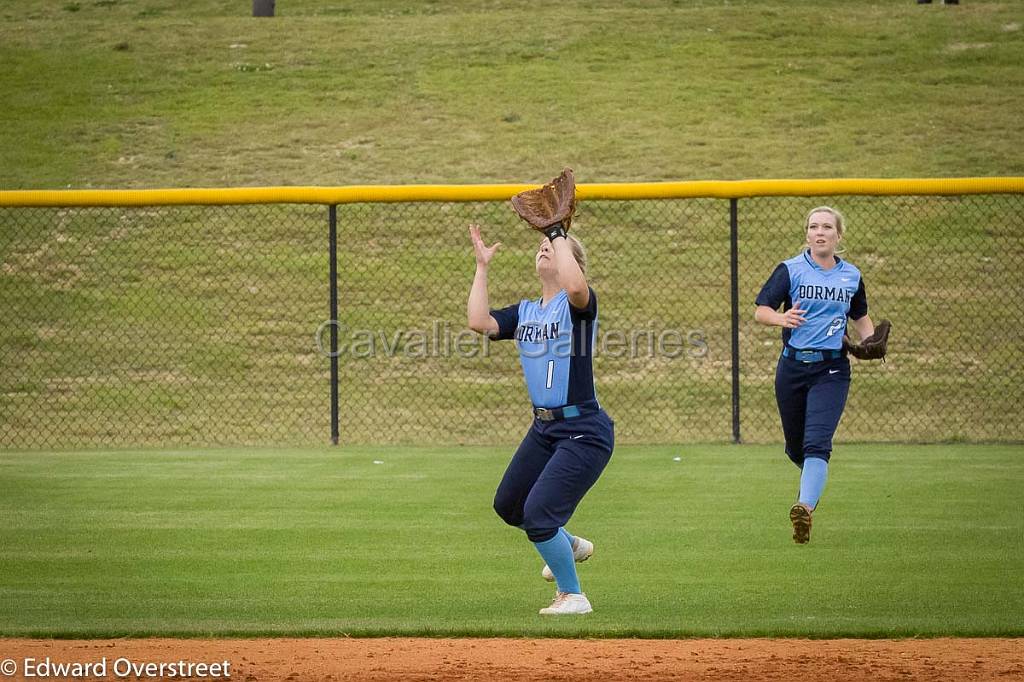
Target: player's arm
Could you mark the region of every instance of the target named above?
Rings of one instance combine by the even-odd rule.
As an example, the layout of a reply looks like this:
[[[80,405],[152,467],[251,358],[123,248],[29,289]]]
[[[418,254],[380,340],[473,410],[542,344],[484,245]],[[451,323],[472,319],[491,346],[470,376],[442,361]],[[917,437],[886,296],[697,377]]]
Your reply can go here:
[[[805,310],[799,308],[799,301],[797,301],[793,307],[781,314],[776,310],[766,305],[758,305],[755,310],[754,320],[760,323],[769,326],[778,326],[786,328],[796,328],[802,325],[806,321],[804,316]]]
[[[868,307],[865,286],[863,277],[861,277],[856,292],[852,298],[848,315],[851,323],[856,332],[861,342],[873,335],[875,328],[868,314]]]
[[[806,311],[801,309],[798,300],[789,309],[782,313],[778,313],[778,308],[789,302],[790,280],[788,269],[785,264],[779,264],[763,286],[755,301],[756,307],[754,317],[755,321],[763,325],[790,328],[797,328],[805,322],[804,314]]]
[[[476,270],[467,305],[467,315],[469,328],[479,333],[495,336],[499,331],[499,325],[490,313],[488,294],[488,283],[487,279],[489,262],[500,245],[500,241],[489,248],[485,246],[480,235],[480,227],[474,224],[469,227],[471,239],[474,247],[476,262]]]
[[[874,325],[869,316],[866,313],[865,315],[855,320],[851,320],[852,325],[856,331],[859,339],[862,341],[868,338],[874,334],[875,329]]]
[[[566,290],[569,301],[575,309],[585,309],[590,303],[590,291],[586,280],[572,252],[572,248],[567,239],[563,237],[557,237],[551,241],[558,273],[558,283],[560,287]]]

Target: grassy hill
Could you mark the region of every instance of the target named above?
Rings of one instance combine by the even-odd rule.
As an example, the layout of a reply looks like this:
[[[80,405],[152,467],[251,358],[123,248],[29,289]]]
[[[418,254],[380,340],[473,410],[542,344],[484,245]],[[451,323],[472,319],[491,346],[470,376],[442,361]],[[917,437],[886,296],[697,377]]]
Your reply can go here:
[[[0,7],[0,78],[5,124],[0,131],[0,187],[7,188],[460,182],[540,180],[565,163],[573,164],[581,181],[787,177],[1012,175],[1024,173],[1019,112],[1024,109],[1024,12],[1019,2],[968,0],[958,6],[917,6],[913,0],[849,2],[842,0],[522,3],[479,0],[436,2],[345,0],[281,0],[274,19],[253,19],[250,2],[135,0],[22,0]]]

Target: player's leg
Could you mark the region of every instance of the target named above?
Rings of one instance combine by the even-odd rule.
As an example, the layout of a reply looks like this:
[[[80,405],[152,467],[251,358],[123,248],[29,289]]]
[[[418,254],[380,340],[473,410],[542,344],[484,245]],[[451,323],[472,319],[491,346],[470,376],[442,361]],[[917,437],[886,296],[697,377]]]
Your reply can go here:
[[[496,512],[507,524],[522,528],[525,503],[531,489],[552,456],[553,448],[549,441],[539,433],[536,427],[531,427],[508,465],[496,492],[493,505]]]
[[[798,501],[812,512],[817,506],[827,481],[828,465],[828,459],[814,455],[807,455],[801,472],[800,487]]]
[[[559,529],[559,532],[565,535],[566,539],[569,540],[570,544],[576,545],[578,538],[570,533],[564,527]]]
[[[580,593],[573,545],[566,533],[560,531],[589,489],[595,484],[609,459],[611,451],[591,445],[569,441],[561,441],[543,472],[533,487],[525,503],[523,527],[540,552],[554,576],[560,592]]]
[[[572,549],[575,563],[580,563],[585,561],[593,555],[594,551],[594,544],[588,540],[578,536],[574,536],[563,527],[559,529],[559,533],[564,535],[569,542]],[[542,578],[548,582],[555,582],[555,577],[549,566],[545,564],[542,569],[541,574]]]
[[[582,417],[552,426],[549,434],[559,439],[553,455],[534,485],[525,503],[523,527],[550,569],[559,587],[555,602],[541,613],[582,613],[590,610],[590,606],[582,592],[576,571],[574,549],[567,533],[561,530],[568,521],[584,496],[596,482],[610,459],[614,443],[612,423],[604,413]],[[580,595],[575,604],[586,610],[574,610],[573,605],[559,604],[559,600],[566,595]]]
[[[833,445],[833,438],[839,424],[848,396],[850,384],[850,367],[848,358],[840,358],[823,364],[809,392],[804,438],[804,450],[805,464],[801,487],[801,501],[812,509],[817,506],[827,478],[827,469]],[[808,463],[813,465],[810,469]]]
[[[812,365],[784,358],[780,358],[776,373],[775,392],[783,428],[787,455],[801,470],[801,479],[805,468],[804,447],[805,425],[808,407],[809,377],[814,375]],[[798,501],[789,507],[789,516],[793,529],[793,540],[799,544],[806,543],[809,539],[811,521],[810,511]]]
[[[791,509],[791,520],[794,526],[794,538],[801,543],[809,541],[812,520],[811,515],[819,502],[827,481],[829,464],[832,448],[832,440],[844,410],[849,391],[850,379],[849,360],[841,358],[824,364],[817,368],[815,381],[808,393],[807,410],[804,438],[804,459],[798,504]]]
[[[776,372],[775,383],[775,396],[782,424],[786,455],[799,467],[803,466],[804,439],[808,392],[807,369],[806,364],[780,357]]]

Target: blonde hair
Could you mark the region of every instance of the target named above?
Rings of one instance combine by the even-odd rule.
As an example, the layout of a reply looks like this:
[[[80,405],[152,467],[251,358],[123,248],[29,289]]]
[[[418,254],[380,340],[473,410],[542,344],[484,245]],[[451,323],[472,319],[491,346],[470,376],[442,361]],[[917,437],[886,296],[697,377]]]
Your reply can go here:
[[[566,237],[572,249],[573,255],[584,277],[587,275],[587,264],[588,260],[585,248],[581,241],[573,235],[569,234]]]
[[[845,225],[845,220],[842,214],[836,209],[826,205],[812,208],[807,214],[804,223],[804,233],[805,243],[801,248],[801,252],[807,248],[806,243],[807,230],[809,229],[811,217],[816,213],[823,212],[832,215],[836,223],[836,229],[838,237],[842,239],[844,235]],[[837,254],[845,253],[846,249],[841,249],[837,248],[835,252]]]

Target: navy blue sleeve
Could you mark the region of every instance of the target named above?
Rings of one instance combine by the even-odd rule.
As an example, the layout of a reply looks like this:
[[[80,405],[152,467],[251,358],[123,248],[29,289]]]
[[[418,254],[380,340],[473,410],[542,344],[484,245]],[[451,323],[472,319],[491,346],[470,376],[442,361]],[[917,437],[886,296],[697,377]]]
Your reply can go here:
[[[597,313],[597,299],[596,294],[593,289],[588,286],[589,292],[589,300],[587,306],[581,309],[576,307],[569,302],[570,313],[573,320],[592,320],[596,319]]]
[[[491,316],[497,321],[499,328],[498,333],[491,338],[498,340],[508,340],[513,338],[518,324],[519,309],[520,305],[518,303],[501,309],[492,309],[490,312]]]
[[[858,288],[851,300],[848,316],[851,320],[857,320],[865,316],[868,312],[868,306],[863,276],[861,277]]]
[[[783,304],[792,305],[789,300],[790,284],[789,270],[784,263],[780,263],[763,286],[754,303],[759,306],[764,305],[776,310]]]

